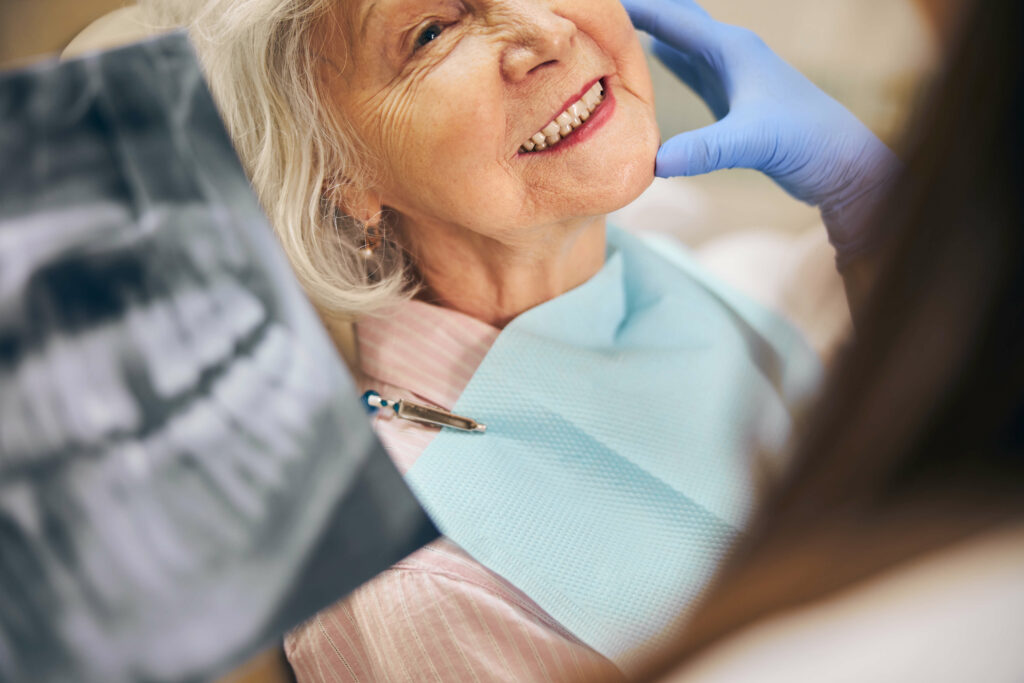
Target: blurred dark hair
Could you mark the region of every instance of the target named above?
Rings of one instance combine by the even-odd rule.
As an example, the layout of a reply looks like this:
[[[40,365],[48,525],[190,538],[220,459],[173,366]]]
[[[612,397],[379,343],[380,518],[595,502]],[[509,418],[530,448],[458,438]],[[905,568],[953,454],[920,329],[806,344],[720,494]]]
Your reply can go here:
[[[908,560],[1013,520],[1024,521],[1024,210],[1024,59],[1022,35],[1024,3],[1007,0],[979,0],[966,14],[961,39],[941,80],[910,129],[908,169],[875,220],[889,234],[882,248],[879,276],[850,345],[841,355],[797,449],[791,474],[770,496],[690,624],[686,641],[657,670],[662,671],[759,618],[814,601]]]

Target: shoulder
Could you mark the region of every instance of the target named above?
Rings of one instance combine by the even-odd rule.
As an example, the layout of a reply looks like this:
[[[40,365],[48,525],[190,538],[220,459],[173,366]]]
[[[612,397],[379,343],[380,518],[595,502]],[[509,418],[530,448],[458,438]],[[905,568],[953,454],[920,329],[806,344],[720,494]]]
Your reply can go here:
[[[445,540],[424,548],[289,633],[285,641],[286,652],[299,681],[366,680],[411,681],[436,680],[518,681],[523,680],[578,680],[578,673],[612,667],[605,659],[571,637],[526,598]]]
[[[912,680],[945,681],[984,680],[993,683],[1024,681],[1024,653],[1019,644],[1024,629],[1024,525],[993,532],[932,554],[849,588],[827,600],[758,622],[719,645],[670,680],[711,682],[755,679],[769,683],[829,680],[833,682],[876,681],[882,683]]]

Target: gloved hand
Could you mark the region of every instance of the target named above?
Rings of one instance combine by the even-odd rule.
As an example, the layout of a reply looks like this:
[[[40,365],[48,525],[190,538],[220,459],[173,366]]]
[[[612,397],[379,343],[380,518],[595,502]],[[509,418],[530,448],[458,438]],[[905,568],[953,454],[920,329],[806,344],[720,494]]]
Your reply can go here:
[[[865,220],[882,198],[901,166],[895,154],[852,114],[770,50],[761,39],[748,30],[716,21],[692,0],[622,0],[636,27],[655,37],[654,54],[705,101],[718,121],[713,125],[676,136],[663,144],[657,156],[656,174],[661,177],[698,175],[720,169],[740,167],[759,170],[771,177],[793,197],[820,208],[840,264],[864,250],[873,237],[863,231]]]

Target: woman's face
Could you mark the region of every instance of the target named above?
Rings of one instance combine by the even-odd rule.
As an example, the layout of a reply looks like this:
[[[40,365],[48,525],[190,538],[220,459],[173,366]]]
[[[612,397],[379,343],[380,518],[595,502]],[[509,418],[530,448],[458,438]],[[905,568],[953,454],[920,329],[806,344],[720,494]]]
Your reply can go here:
[[[627,15],[618,0],[360,0],[342,9],[325,24],[328,95],[379,158],[382,171],[374,201],[399,213],[402,230],[426,240],[437,230],[462,229],[509,244],[536,238],[539,232],[612,211],[628,203],[651,183],[659,138],[654,116],[653,94],[645,58]],[[526,152],[524,145],[582,97],[575,114],[585,119],[545,149]],[[594,97],[582,96],[599,82],[605,98],[594,107]],[[344,31],[344,41],[330,42],[337,31]]]

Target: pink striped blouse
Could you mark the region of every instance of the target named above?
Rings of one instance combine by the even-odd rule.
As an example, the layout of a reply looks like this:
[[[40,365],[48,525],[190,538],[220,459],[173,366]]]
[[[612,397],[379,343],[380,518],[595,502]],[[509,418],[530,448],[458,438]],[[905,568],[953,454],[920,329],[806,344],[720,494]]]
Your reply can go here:
[[[418,551],[289,633],[284,648],[299,682],[400,681],[478,682],[505,681],[561,681],[612,680],[621,676],[613,663],[576,639],[515,587],[477,562],[448,539],[443,538]],[[387,398],[406,398],[451,409],[498,335],[499,329],[457,312],[415,301],[403,305],[386,318],[364,320],[357,328],[363,384]],[[383,411],[375,419],[376,431],[401,472],[407,471],[439,431],[400,420]]]

